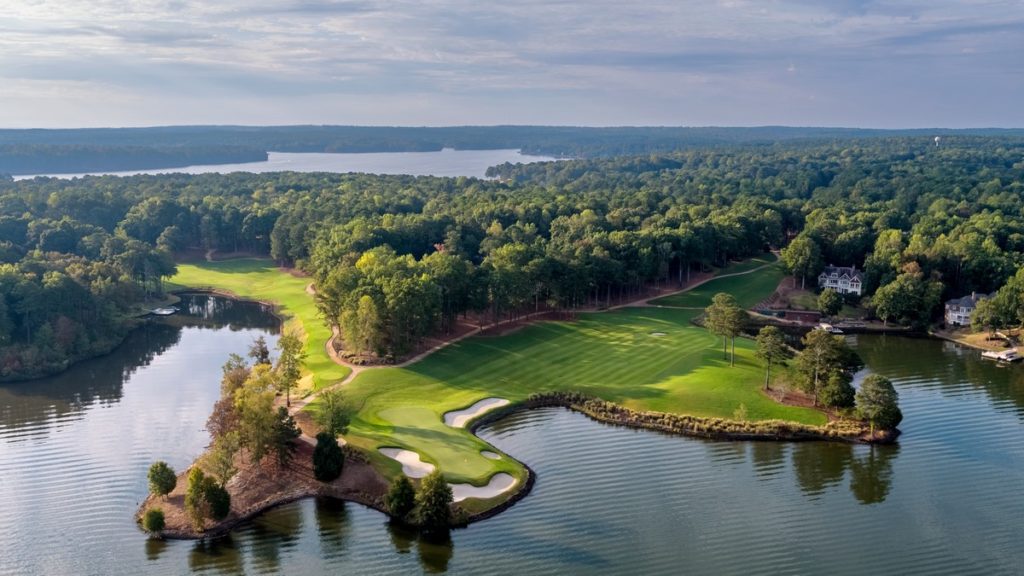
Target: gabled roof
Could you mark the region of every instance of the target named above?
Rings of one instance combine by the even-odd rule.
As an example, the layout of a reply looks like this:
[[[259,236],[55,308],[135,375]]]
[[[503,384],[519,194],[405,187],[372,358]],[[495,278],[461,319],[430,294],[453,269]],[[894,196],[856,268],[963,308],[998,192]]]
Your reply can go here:
[[[859,282],[863,282],[862,272],[857,270],[856,267],[838,267],[829,265],[825,267],[819,278],[832,276],[832,274],[836,274],[839,279],[846,278],[852,281],[855,280]]]

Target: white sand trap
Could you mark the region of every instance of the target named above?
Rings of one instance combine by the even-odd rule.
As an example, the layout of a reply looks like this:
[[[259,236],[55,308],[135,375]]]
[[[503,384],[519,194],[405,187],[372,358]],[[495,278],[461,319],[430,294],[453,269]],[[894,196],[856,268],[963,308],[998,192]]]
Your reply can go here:
[[[481,455],[485,457],[493,460],[497,460],[501,458],[500,454],[492,451],[486,450],[481,450]]]
[[[649,335],[657,337],[661,337],[666,336],[666,333],[662,332],[653,332]]]
[[[422,478],[434,471],[435,467],[434,465],[421,460],[418,453],[408,450],[393,448],[380,448],[379,451],[386,456],[400,462],[402,466],[403,473],[410,478]]]
[[[464,410],[451,411],[444,414],[444,421],[446,425],[458,428],[464,428],[468,422],[485,413],[496,408],[510,404],[510,400],[499,398],[489,398],[478,401]]]
[[[487,485],[483,486],[474,486],[470,484],[449,484],[452,489],[454,502],[459,502],[468,498],[491,498],[499,495],[513,488],[517,483],[516,479],[512,476],[506,473],[498,473],[493,475]]]

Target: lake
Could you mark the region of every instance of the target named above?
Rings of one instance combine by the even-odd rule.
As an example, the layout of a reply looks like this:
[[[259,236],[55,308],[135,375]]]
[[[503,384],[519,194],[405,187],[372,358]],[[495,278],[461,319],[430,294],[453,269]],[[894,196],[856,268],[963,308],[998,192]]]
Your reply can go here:
[[[402,174],[418,176],[469,177],[483,178],[488,167],[506,163],[525,163],[557,160],[553,157],[522,155],[519,150],[510,149],[492,150],[462,150],[445,149],[433,152],[353,153],[297,153],[269,152],[268,160],[260,162],[214,165],[199,165],[175,168],[94,173],[30,175],[15,176],[15,180],[29,179],[38,176],[73,178],[88,175],[104,175],[127,176],[142,174],[186,173],[191,174],[245,172],[259,173],[280,171],[391,174]]]
[[[389,525],[382,514],[353,504],[329,500],[306,500],[279,507],[219,539],[204,542],[148,540],[135,526],[131,516],[146,493],[145,470],[154,459],[163,458],[180,470],[207,444],[203,424],[218,392],[220,367],[229,352],[243,352],[255,334],[274,334],[277,324],[260,306],[203,297],[187,309],[206,318],[181,328],[152,324],[112,355],[78,366],[58,377],[0,387],[0,574],[50,573],[103,574],[324,574],[496,573],[777,574],[1014,574],[1024,565],[1024,548],[1016,531],[1024,512],[1024,370],[982,361],[977,352],[939,341],[888,336],[849,336],[870,369],[894,379],[905,415],[899,445],[878,447],[821,443],[714,442],[604,425],[560,408],[517,413],[479,431],[485,439],[530,465],[538,475],[533,493],[499,516],[451,533],[449,541],[427,541]]]

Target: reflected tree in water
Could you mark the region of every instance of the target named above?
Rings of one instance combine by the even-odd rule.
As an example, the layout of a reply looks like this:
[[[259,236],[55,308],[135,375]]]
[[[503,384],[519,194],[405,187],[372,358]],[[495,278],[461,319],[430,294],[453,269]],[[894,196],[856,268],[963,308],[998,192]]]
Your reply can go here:
[[[853,448],[850,444],[834,443],[812,443],[808,442],[795,445],[792,452],[792,460],[795,476],[802,491],[809,496],[817,496],[823,493],[827,487],[836,485],[842,482],[846,470],[851,464]]]
[[[898,445],[882,446],[872,445],[866,453],[856,458],[851,465],[850,490],[858,501],[866,505],[876,504],[884,501],[890,492],[893,480],[892,463],[899,451]]]

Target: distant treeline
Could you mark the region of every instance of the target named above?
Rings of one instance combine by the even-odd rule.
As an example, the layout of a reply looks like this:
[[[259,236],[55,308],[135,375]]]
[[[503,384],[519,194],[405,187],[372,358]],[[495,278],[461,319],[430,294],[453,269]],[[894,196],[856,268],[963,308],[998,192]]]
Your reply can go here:
[[[844,128],[751,127],[747,128],[699,127],[610,127],[604,128],[536,126],[400,127],[316,126],[245,127],[241,126],[185,126],[177,127],[32,130],[0,130],[0,174],[64,173],[169,168],[197,164],[217,164],[265,160],[267,151],[349,153],[435,151],[447,148],[467,150],[520,149],[527,154],[588,158],[664,153],[697,148],[747,146],[769,146],[785,142],[817,142],[886,137],[961,136],[1024,136],[1024,130],[988,129],[951,130],[947,129],[879,130]]]
[[[31,174],[64,174],[173,168],[205,164],[222,164],[265,161],[268,156],[264,149],[229,145],[217,146],[125,146],[98,144],[21,144],[0,144],[0,174],[20,175]]]

